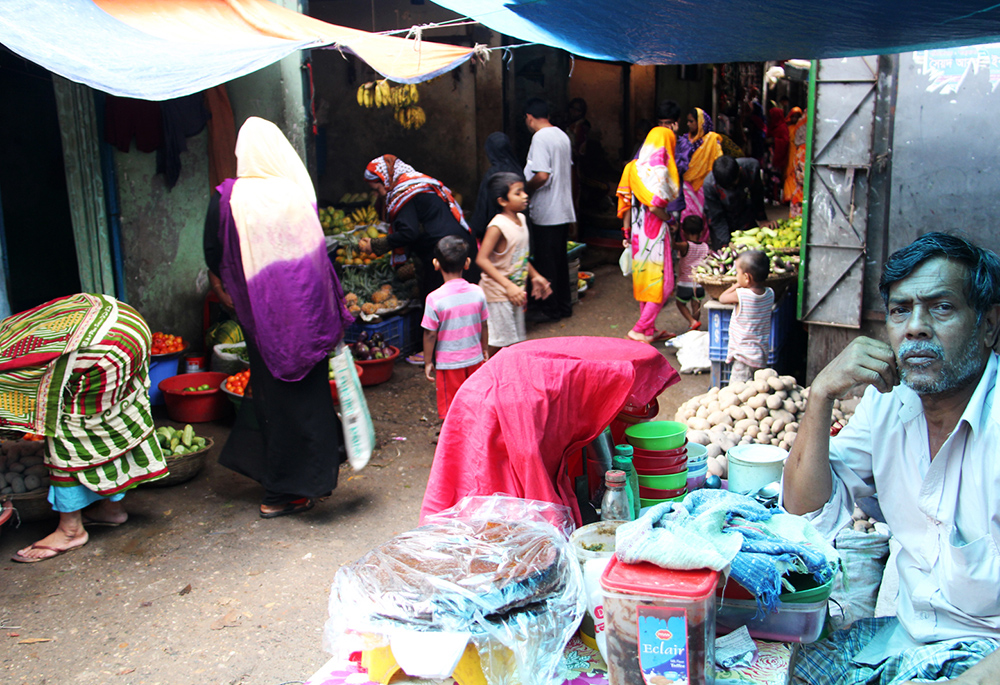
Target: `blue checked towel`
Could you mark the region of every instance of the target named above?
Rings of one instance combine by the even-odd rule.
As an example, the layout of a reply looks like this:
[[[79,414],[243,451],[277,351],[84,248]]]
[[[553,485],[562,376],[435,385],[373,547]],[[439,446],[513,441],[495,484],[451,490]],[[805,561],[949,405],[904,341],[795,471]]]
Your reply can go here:
[[[790,572],[811,573],[819,583],[824,583],[832,577],[839,563],[838,554],[809,522],[798,516],[773,512],[750,497],[722,490],[701,489],[688,494],[681,503],[663,503],[655,506],[638,520],[621,525],[616,533],[616,554],[623,563],[649,562],[665,568],[680,570],[707,568],[719,571],[730,565],[730,576],[757,597],[758,611],[777,611],[784,575]]]

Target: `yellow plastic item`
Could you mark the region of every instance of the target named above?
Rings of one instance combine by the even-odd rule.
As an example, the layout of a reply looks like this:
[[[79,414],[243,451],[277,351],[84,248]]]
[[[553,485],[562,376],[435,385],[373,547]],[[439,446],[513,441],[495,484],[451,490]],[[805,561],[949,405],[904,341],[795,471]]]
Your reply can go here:
[[[362,651],[361,666],[367,670],[370,681],[387,685],[400,668],[391,651],[390,647],[386,646]]]
[[[386,646],[362,651],[361,666],[367,670],[370,681],[388,685],[395,675],[402,671],[393,654],[390,647]],[[475,646],[470,642],[467,646],[454,671],[452,677],[458,685],[487,685],[486,679],[483,673],[479,654]]]

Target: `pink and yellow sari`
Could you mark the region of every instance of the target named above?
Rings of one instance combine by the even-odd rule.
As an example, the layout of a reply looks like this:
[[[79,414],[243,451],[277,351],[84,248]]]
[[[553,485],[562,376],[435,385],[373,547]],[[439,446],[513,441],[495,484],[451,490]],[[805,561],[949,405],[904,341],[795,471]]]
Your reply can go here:
[[[646,335],[652,335],[652,325],[656,315],[674,287],[673,265],[667,248],[668,226],[649,209],[655,207],[663,209],[680,193],[680,181],[674,157],[676,140],[672,131],[664,127],[654,127],[648,135],[636,159],[626,165],[617,192],[619,203],[619,216],[623,217],[629,209],[630,223],[629,229],[632,260],[633,291],[636,301],[657,305],[651,309],[643,308],[642,315],[634,330]]]

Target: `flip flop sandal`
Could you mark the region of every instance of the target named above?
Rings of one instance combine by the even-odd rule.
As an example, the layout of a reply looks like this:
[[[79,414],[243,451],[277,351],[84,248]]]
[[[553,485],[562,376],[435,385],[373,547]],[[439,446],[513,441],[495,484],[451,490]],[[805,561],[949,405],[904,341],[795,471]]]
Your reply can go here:
[[[416,353],[406,358],[406,362],[414,365],[423,366],[425,363],[425,359],[423,353]]]
[[[22,563],[35,563],[47,560],[78,550],[87,544],[86,542],[81,545],[61,549],[34,543],[30,545],[29,549],[37,549],[55,552],[56,553],[50,556],[36,558],[23,556],[19,553],[16,553],[11,556],[11,561]]]
[[[663,330],[656,330],[653,337],[653,342],[663,341],[671,339],[677,336],[676,334]]]
[[[689,330],[695,331],[700,329],[702,325],[700,321],[694,321],[690,326]]]
[[[311,498],[300,498],[289,502],[281,509],[274,511],[265,511],[262,507],[259,511],[260,517],[267,519],[300,513],[307,511],[313,508],[316,502]]]
[[[653,342],[654,338],[651,336],[647,336],[643,334],[635,332],[634,330],[629,330],[626,335],[627,338],[634,341],[641,342],[649,344]]]

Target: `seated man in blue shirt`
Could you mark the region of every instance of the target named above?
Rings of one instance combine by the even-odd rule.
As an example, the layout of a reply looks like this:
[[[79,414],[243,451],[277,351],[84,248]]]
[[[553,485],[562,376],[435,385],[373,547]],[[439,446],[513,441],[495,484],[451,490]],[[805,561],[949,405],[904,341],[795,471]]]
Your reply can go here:
[[[930,232],[889,257],[878,285],[886,306],[887,342],[857,337],[812,382],[805,416],[785,467],[783,501],[788,512],[807,515],[831,538],[849,519],[855,500],[877,494],[885,519],[900,548],[895,560],[899,577],[896,617],[865,618],[821,641],[799,650],[793,682],[816,684],[875,683],[890,685],[914,682],[1000,683],[1000,587],[1000,403],[995,400],[999,356],[993,351],[1000,328],[1000,264],[997,255],[955,236]],[[848,425],[832,439],[829,434],[833,401],[863,386],[865,393]]]

